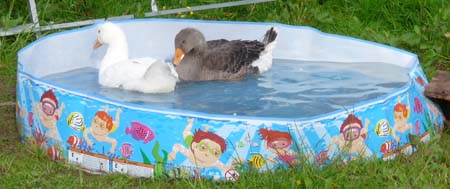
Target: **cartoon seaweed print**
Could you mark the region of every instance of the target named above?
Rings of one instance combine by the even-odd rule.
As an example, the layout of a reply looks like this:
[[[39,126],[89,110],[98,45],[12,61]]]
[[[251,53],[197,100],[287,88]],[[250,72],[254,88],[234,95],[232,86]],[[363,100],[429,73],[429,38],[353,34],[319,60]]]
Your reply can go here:
[[[39,118],[40,122],[44,127],[48,129],[48,132],[46,132],[46,137],[58,140],[59,136],[59,134],[57,126],[57,121],[58,121],[65,106],[64,101],[59,108],[58,104],[58,100],[55,95],[53,91],[50,89],[43,93],[42,95],[39,103],[35,103],[33,107],[33,111]]]
[[[19,103],[19,101],[16,101],[16,111],[18,112],[16,112],[18,116],[18,118],[23,119],[25,118],[26,114],[26,110],[22,108],[22,107]]]
[[[428,114],[429,118],[433,118],[433,121],[432,122],[436,125],[440,125],[439,122],[438,116],[442,116],[439,110],[429,99],[425,99],[426,101],[426,105],[429,111],[428,110]]]
[[[410,109],[409,94],[407,94],[407,105],[401,103],[401,99],[399,95],[398,99],[398,103],[394,106],[394,114],[393,112],[394,120],[394,125],[392,131],[392,137],[399,143],[401,142],[401,138],[396,134],[398,133],[402,134],[408,131],[412,134],[412,127],[413,129],[412,123],[408,123],[408,119],[410,115]]]
[[[32,135],[34,138],[34,139],[33,143],[42,148],[45,148],[48,142],[48,140],[46,136],[46,132],[44,131],[43,133],[39,127],[35,127],[33,131],[32,130]]]
[[[226,143],[224,139],[214,133],[208,131],[208,127],[207,126],[203,132],[201,129],[196,130],[192,135],[191,130],[193,125],[194,119],[190,118],[192,119],[188,119],[188,123],[183,132],[183,138],[185,142],[185,145],[177,143],[173,147],[172,152],[170,152],[168,160],[174,160],[178,152],[185,156],[191,163],[201,168],[217,167],[223,171],[226,171],[232,168],[223,164],[223,163],[219,161],[220,156],[225,152],[226,148]]]
[[[357,154],[366,157],[368,156],[367,147],[365,144],[365,140],[367,135],[367,130],[370,122],[367,118],[365,121],[365,126],[363,126],[362,122],[359,118],[352,114],[349,114],[342,124],[340,128],[340,133],[338,136],[334,136],[331,140],[327,150],[328,152],[332,151],[336,144],[340,151],[341,152],[347,155],[353,155]]]
[[[115,154],[115,150],[117,145],[117,140],[113,138],[108,137],[108,135],[116,130],[119,125],[120,119],[120,115],[122,111],[119,107],[116,112],[116,116],[114,122],[112,118],[112,117],[108,115],[107,110],[108,112],[108,106],[107,108],[106,106],[105,111],[98,111],[95,115],[92,121],[91,127],[88,128],[83,131],[83,136],[86,142],[89,147],[92,147],[94,143],[93,142],[88,136],[90,134],[93,138],[99,142],[106,142],[111,144],[111,147],[108,153]]]
[[[265,140],[265,146],[269,151],[273,152],[273,155],[272,155],[266,159],[276,164],[280,163],[274,159],[278,157],[279,160],[287,165],[293,165],[298,163],[298,161],[295,157],[299,155],[294,151],[289,149],[289,148],[292,144],[292,139],[291,135],[287,132],[278,131],[262,128],[258,130],[261,136],[261,140]]]
[[[23,137],[23,126],[25,122],[24,119],[26,115],[27,114],[25,109],[23,109],[21,105],[20,106],[19,101],[16,101],[16,112],[17,126],[19,133],[20,136]]]
[[[17,97],[16,106],[16,113],[17,125],[19,132],[20,135],[22,139],[31,132],[31,128],[34,122],[33,115],[32,111],[28,111],[26,105],[23,105],[26,98],[25,96],[25,92],[24,88],[25,82],[23,82],[17,84],[18,89],[20,93],[21,94]]]

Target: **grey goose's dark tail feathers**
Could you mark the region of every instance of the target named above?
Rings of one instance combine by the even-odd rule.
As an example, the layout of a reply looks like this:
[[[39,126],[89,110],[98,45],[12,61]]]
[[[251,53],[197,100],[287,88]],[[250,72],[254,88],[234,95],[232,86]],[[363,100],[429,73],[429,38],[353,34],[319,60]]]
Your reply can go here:
[[[262,42],[267,46],[269,44],[276,40],[278,34],[277,29],[276,27],[271,27],[266,33],[264,36],[264,38]]]

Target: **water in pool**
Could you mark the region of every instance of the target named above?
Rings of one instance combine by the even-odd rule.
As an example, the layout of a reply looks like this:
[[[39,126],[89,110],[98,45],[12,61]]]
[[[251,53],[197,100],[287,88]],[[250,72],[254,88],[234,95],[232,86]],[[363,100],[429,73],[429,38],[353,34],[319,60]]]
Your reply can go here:
[[[162,108],[178,109],[217,114],[255,116],[286,118],[296,118],[307,117],[327,113],[363,101],[375,98],[385,94],[405,84],[408,80],[406,68],[384,63],[353,63],[307,62],[275,59],[271,70],[259,76],[253,76],[241,81],[219,81],[185,82],[178,83],[175,92],[164,94],[147,94],[102,87],[98,84],[97,79],[98,70],[94,68],[84,68],[63,73],[46,76],[45,79],[64,86],[84,91],[89,94],[95,94],[116,100]]]

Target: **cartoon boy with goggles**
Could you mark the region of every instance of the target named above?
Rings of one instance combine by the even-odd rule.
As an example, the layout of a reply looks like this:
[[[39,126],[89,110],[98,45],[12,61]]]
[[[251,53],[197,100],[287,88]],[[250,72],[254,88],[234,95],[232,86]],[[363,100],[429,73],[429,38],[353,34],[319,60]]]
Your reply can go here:
[[[50,89],[43,93],[43,95],[42,95],[39,103],[35,103],[33,108],[33,112],[38,116],[41,123],[44,127],[48,129],[46,133],[46,137],[50,138],[57,139],[59,135],[58,134],[57,124],[56,124],[60,117],[65,105],[64,103],[61,103],[61,107],[58,107],[58,101],[53,91]]]
[[[342,124],[340,128],[340,134],[332,138],[328,147],[328,152],[332,152],[331,151],[336,144],[342,153],[350,155],[355,154],[361,155],[366,158],[368,155],[367,150],[366,152],[367,146],[365,145],[365,141],[367,134],[367,130],[370,120],[366,119],[364,128],[362,122],[359,118],[352,114],[349,114]]]
[[[218,160],[223,153],[226,149],[226,144],[225,140],[221,137],[213,133],[208,131],[208,127],[205,128],[205,132],[199,129],[192,134],[191,131],[194,120],[192,119],[188,119],[188,123],[186,127],[183,132],[183,136],[185,145],[180,144],[178,143],[173,146],[172,150],[169,154],[169,160],[174,160],[178,152],[185,156],[191,163],[199,167],[206,168],[212,167],[216,167],[224,171],[228,171],[231,167],[226,166]]]

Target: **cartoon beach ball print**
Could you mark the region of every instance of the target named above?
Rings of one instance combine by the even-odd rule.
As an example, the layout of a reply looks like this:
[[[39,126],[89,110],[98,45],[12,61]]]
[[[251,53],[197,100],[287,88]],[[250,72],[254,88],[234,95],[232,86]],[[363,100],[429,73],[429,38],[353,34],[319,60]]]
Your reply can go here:
[[[390,127],[389,123],[386,119],[382,119],[378,121],[375,128],[375,132],[378,136],[382,137],[386,137],[390,135],[392,131],[392,129]]]
[[[67,124],[73,129],[77,131],[83,131],[85,127],[84,123],[84,119],[82,114],[78,112],[72,112],[67,118]]]

